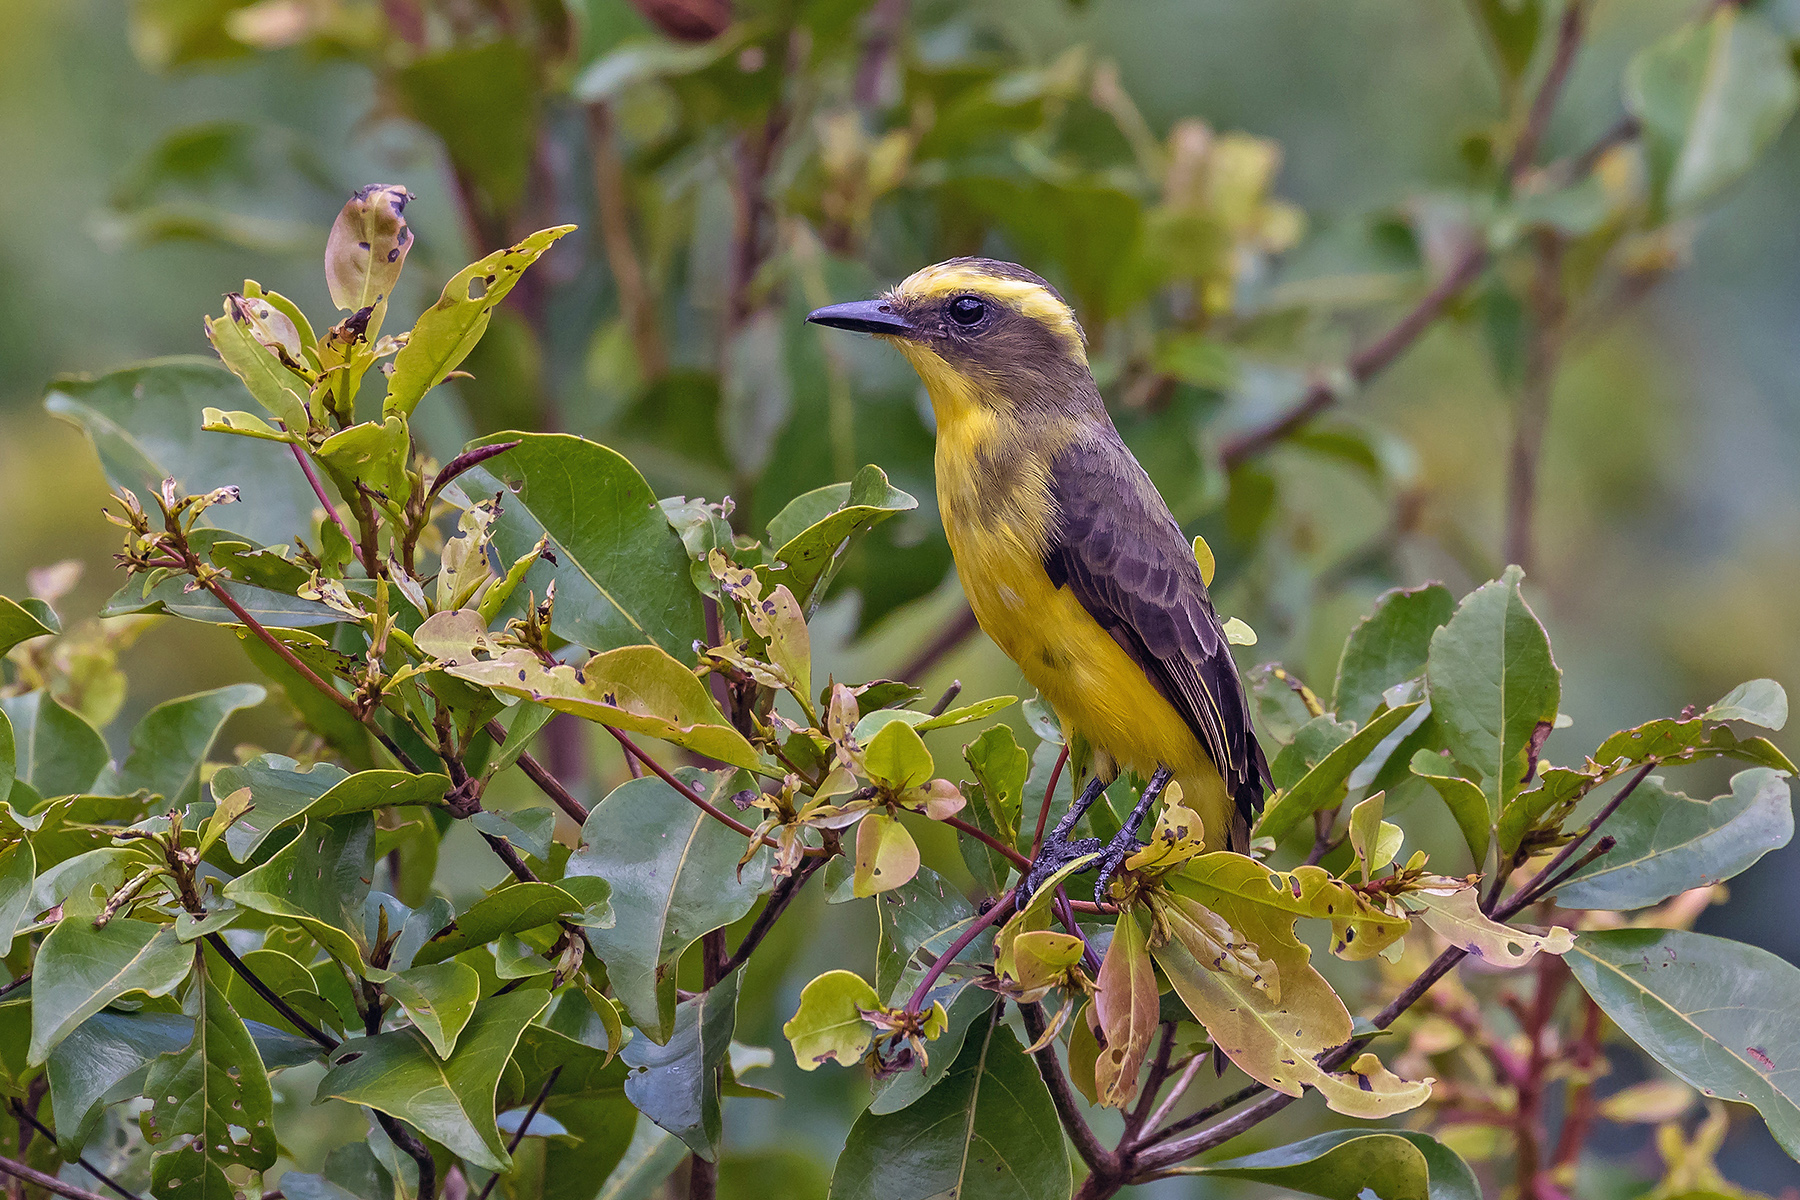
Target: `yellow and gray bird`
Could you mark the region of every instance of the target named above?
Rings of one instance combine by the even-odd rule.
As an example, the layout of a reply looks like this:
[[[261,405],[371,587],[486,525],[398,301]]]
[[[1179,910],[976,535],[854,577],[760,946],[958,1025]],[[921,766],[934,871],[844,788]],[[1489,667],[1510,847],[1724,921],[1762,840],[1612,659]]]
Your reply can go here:
[[[829,306],[810,313],[809,322],[876,335],[899,348],[923,379],[937,419],[936,472],[940,511],[965,593],[981,626],[1093,752],[1092,777],[1032,864],[1025,894],[1074,857],[1102,850],[1097,839],[1069,840],[1076,823],[1122,768],[1149,779],[1132,814],[1101,858],[1095,896],[1103,898],[1112,874],[1137,845],[1136,830],[1171,777],[1180,783],[1184,803],[1202,817],[1208,849],[1245,849],[1270,773],[1251,725],[1245,693],[1190,543],[1112,423],[1089,370],[1083,332],[1069,305],[1045,280],[1020,266],[982,258],[957,258],[920,270],[878,299]]]

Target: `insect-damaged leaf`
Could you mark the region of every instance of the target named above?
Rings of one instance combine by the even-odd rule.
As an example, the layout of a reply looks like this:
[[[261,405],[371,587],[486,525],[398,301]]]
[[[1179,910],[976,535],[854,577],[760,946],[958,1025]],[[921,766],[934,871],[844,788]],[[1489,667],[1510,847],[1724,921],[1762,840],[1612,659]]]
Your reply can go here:
[[[1335,1111],[1364,1118],[1389,1115],[1418,1106],[1430,1096],[1429,1082],[1411,1083],[1383,1070],[1371,1054],[1359,1059],[1349,1074],[1330,1074],[1316,1066],[1315,1057],[1350,1038],[1352,1026],[1348,1010],[1310,963],[1310,950],[1293,936],[1295,918],[1302,915],[1331,919],[1339,930],[1340,953],[1367,958],[1405,933],[1407,921],[1376,911],[1358,893],[1315,867],[1303,867],[1288,876],[1273,875],[1261,864],[1239,855],[1217,852],[1199,857],[1166,879],[1173,896],[1217,914],[1275,969],[1273,981],[1236,963],[1220,970],[1199,961],[1181,938],[1169,937],[1154,945],[1151,952],[1187,1006],[1229,1057],[1260,1083],[1297,1096],[1305,1084],[1318,1088]]]
[[[1011,1032],[992,1019],[972,1031],[946,1077],[922,1097],[901,1110],[884,1115],[867,1112],[857,1119],[834,1171],[830,1191],[831,1200],[885,1200],[897,1196],[955,1196],[963,1200],[1067,1200],[1072,1186],[1066,1143],[1050,1097],[1035,1067]]]
[[[390,297],[414,238],[403,216],[406,205],[414,197],[399,185],[368,185],[356,191],[333,222],[325,251],[325,273],[332,301],[339,309],[352,312],[384,304]],[[380,324],[372,319],[366,336],[373,339]]]
[[[494,307],[513,289],[524,271],[574,226],[559,226],[534,233],[513,247],[494,252],[461,271],[447,283],[438,302],[421,315],[407,343],[396,355],[382,414],[408,416],[426,392],[440,383],[466,358],[486,330]]]
[[[1101,1104],[1122,1109],[1136,1097],[1141,1064],[1159,1022],[1159,990],[1143,927],[1136,913],[1121,912],[1098,977],[1094,1003],[1105,1041],[1095,1067],[1096,1091]]]
[[[833,970],[816,977],[803,988],[796,1013],[782,1028],[790,1042],[798,1067],[811,1072],[830,1059],[848,1067],[860,1061],[873,1037],[873,1028],[860,1014],[881,1007],[874,988],[853,971]]]
[[[1420,910],[1419,920],[1448,941],[1493,966],[1514,967],[1525,965],[1540,951],[1561,955],[1572,945],[1571,933],[1559,925],[1541,935],[1496,923],[1480,911],[1478,889],[1461,880],[1442,880],[1442,885],[1404,893],[1404,902]]]
[[[152,1161],[152,1188],[156,1196],[177,1200],[231,1200],[253,1189],[261,1172],[273,1164],[277,1156],[272,1093],[266,1067],[243,1021],[208,976],[204,961],[196,955],[196,983],[187,1005],[193,1016],[193,1037],[185,1048],[161,1056],[152,1063],[142,1093],[153,1102],[140,1120],[147,1139],[155,1149]]]
[[[727,722],[703,684],[686,668],[657,646],[626,646],[593,656],[580,667],[560,663],[547,669],[529,650],[508,650],[491,659],[446,661],[445,670],[458,678],[621,729],[653,736],[732,765],[753,768],[761,765],[761,755]]]

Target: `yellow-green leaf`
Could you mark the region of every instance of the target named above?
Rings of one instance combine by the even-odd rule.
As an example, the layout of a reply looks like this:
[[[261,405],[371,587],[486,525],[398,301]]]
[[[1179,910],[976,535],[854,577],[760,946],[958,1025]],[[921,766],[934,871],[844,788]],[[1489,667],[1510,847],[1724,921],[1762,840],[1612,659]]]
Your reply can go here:
[[[796,1013],[782,1028],[789,1041],[800,1069],[810,1071],[832,1059],[845,1067],[859,1063],[873,1037],[873,1028],[861,1014],[881,1007],[875,989],[861,977],[847,970],[833,970],[817,977],[803,988]]]
[[[866,897],[897,888],[911,880],[920,867],[919,850],[911,835],[897,819],[879,811],[870,811],[858,826],[853,890],[856,897]]]
[[[1420,920],[1451,943],[1495,966],[1514,967],[1526,965],[1540,950],[1560,956],[1573,946],[1573,937],[1569,930],[1559,926],[1539,935],[1496,923],[1479,910],[1477,889],[1453,880],[1444,880],[1445,885],[1406,893],[1403,901],[1420,909]]]

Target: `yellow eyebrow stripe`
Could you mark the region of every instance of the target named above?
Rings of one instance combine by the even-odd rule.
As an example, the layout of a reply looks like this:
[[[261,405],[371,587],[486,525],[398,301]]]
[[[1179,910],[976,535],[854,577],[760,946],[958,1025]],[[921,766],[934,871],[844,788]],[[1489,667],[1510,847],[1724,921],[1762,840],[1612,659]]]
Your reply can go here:
[[[1026,316],[1055,331],[1073,351],[1085,357],[1085,338],[1069,307],[1047,288],[1029,281],[993,275],[971,264],[951,262],[927,267],[909,277],[894,289],[894,295],[905,300],[929,300],[960,292],[979,293],[1011,305]]]

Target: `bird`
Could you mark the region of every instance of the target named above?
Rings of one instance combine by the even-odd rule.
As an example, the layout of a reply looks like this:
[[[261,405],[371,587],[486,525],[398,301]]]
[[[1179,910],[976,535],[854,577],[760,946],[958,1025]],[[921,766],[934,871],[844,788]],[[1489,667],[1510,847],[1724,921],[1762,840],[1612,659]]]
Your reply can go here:
[[[1072,308],[1048,282],[1023,266],[981,257],[958,257],[921,269],[875,299],[823,306],[805,318],[816,325],[870,334],[897,347],[922,378],[936,422],[935,472],[940,515],[966,597],[981,627],[1054,709],[1066,732],[1091,748],[1090,778],[1029,866],[1020,902],[1075,858],[1098,853],[1095,897],[1104,903],[1111,879],[1138,845],[1137,831],[1172,778],[1180,784],[1182,803],[1201,817],[1206,850],[1248,850],[1249,830],[1273,781],[1251,723],[1247,696],[1191,544],[1112,422],[1089,367],[1084,332]],[[1104,848],[1097,838],[1070,838],[1082,815],[1123,769],[1147,781],[1127,821]]]

